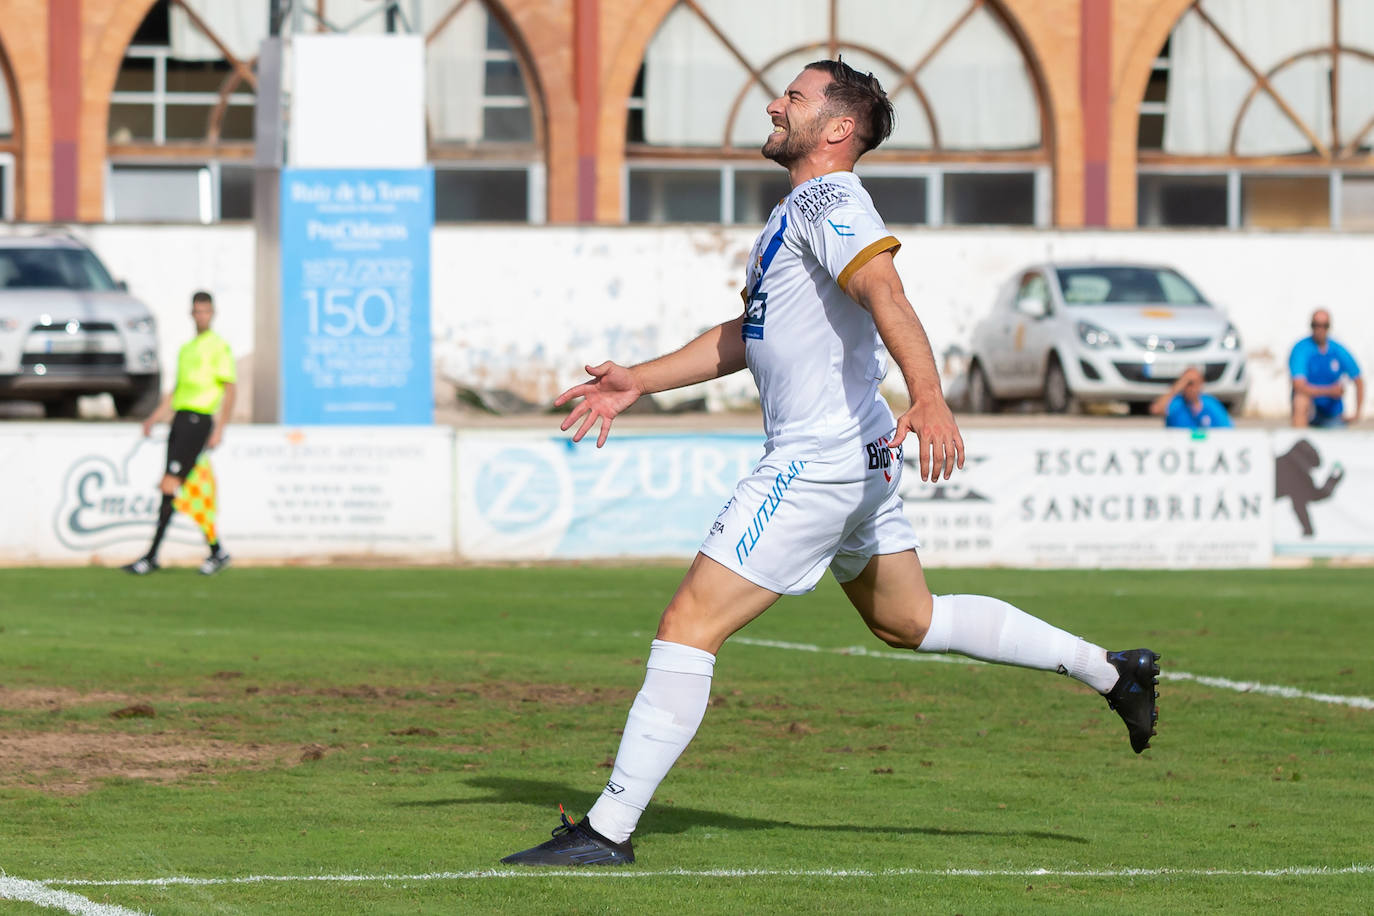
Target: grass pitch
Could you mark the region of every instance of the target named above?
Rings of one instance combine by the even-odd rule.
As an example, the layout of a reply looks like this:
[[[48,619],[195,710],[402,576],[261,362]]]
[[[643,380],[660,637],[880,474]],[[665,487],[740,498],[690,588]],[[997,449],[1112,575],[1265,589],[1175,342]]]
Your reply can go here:
[[[1374,909],[1374,711],[1359,699],[1374,696],[1374,569],[1210,572],[932,571],[935,591],[992,593],[1112,649],[1151,645],[1164,656],[1159,735],[1143,757],[1131,753],[1121,721],[1089,690],[1052,674],[982,665],[932,663],[874,641],[831,580],[807,598],[784,599],[720,652],[707,720],[640,823],[636,866],[618,871],[510,872],[497,859],[548,837],[560,802],[580,817],[604,783],[661,609],[680,579],[680,567],[380,570],[234,569],[210,581],[179,569],[140,579],[97,568],[0,572],[0,888],[67,891],[88,902],[150,913],[685,912],[1254,912],[1366,913]],[[864,646],[870,655],[764,645],[770,640],[830,650]],[[53,911],[9,900],[5,913]]]

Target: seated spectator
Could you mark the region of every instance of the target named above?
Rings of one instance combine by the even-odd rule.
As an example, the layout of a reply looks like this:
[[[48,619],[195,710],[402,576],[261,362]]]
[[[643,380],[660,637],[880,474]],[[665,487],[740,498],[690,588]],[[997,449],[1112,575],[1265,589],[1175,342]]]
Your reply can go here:
[[[1328,336],[1331,320],[1328,310],[1319,309],[1312,314],[1310,336],[1297,342],[1290,353],[1289,366],[1292,383],[1292,426],[1297,427],[1342,427],[1358,418],[1362,410],[1364,395],[1364,385],[1358,363],[1343,346]],[[1353,382],[1355,393],[1355,408],[1352,414],[1345,414],[1343,399],[1346,378]]]
[[[1203,428],[1228,428],[1234,426],[1224,405],[1213,396],[1203,393],[1204,378],[1197,368],[1189,368],[1161,395],[1150,406],[1151,415],[1165,415],[1165,426],[1194,429]]]

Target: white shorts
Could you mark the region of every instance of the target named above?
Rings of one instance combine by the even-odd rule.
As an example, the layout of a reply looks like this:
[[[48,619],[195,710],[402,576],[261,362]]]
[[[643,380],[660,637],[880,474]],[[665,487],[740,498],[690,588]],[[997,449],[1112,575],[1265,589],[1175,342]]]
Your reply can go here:
[[[753,472],[739,481],[731,499],[724,505],[699,551],[759,586],[781,594],[803,594],[813,590],[828,566],[841,584],[858,577],[873,556],[918,548],[919,542],[905,514],[898,494],[902,467],[901,450],[888,450],[886,436],[864,445],[855,445],[812,456],[768,454]]]

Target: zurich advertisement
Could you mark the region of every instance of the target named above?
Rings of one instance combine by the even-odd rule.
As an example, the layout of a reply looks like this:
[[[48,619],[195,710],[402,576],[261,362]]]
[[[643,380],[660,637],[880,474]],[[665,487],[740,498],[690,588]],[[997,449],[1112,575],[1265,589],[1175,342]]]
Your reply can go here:
[[[430,238],[433,225],[433,172],[429,168],[412,170],[284,170],[281,185],[281,419],[287,425],[430,424],[433,416],[430,317]]]
[[[460,433],[458,439],[458,526],[461,554],[473,558],[691,557],[709,531],[714,518],[731,495],[737,478],[750,472],[764,452],[761,435],[613,435],[602,450],[587,442],[575,444],[564,436]]]

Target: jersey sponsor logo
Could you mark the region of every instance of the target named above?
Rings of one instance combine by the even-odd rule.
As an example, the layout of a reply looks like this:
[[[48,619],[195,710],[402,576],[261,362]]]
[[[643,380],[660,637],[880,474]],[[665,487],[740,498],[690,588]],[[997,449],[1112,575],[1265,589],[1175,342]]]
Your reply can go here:
[[[785,472],[779,472],[776,476],[773,486],[752,518],[747,529],[736,544],[737,561],[741,566],[761,539],[768,524],[782,502],[792,482],[804,467],[807,462],[798,460],[790,462]]]
[[[767,293],[761,292],[755,292],[747,304],[742,329],[742,337],[752,339],[762,339],[764,335]]]
[[[867,455],[867,469],[871,471],[878,470],[882,471],[885,481],[890,482],[892,478],[891,468],[894,463],[900,465],[903,451],[902,446],[893,447],[889,446],[889,437],[882,436],[875,440],[865,445],[864,448]]]
[[[851,194],[844,187],[834,184],[818,183],[807,187],[793,196],[793,204],[804,217],[817,225],[837,209],[853,199]]]
[[[835,232],[838,235],[842,237],[853,237],[855,234],[849,224],[838,224],[831,220],[827,219],[826,221]]]

